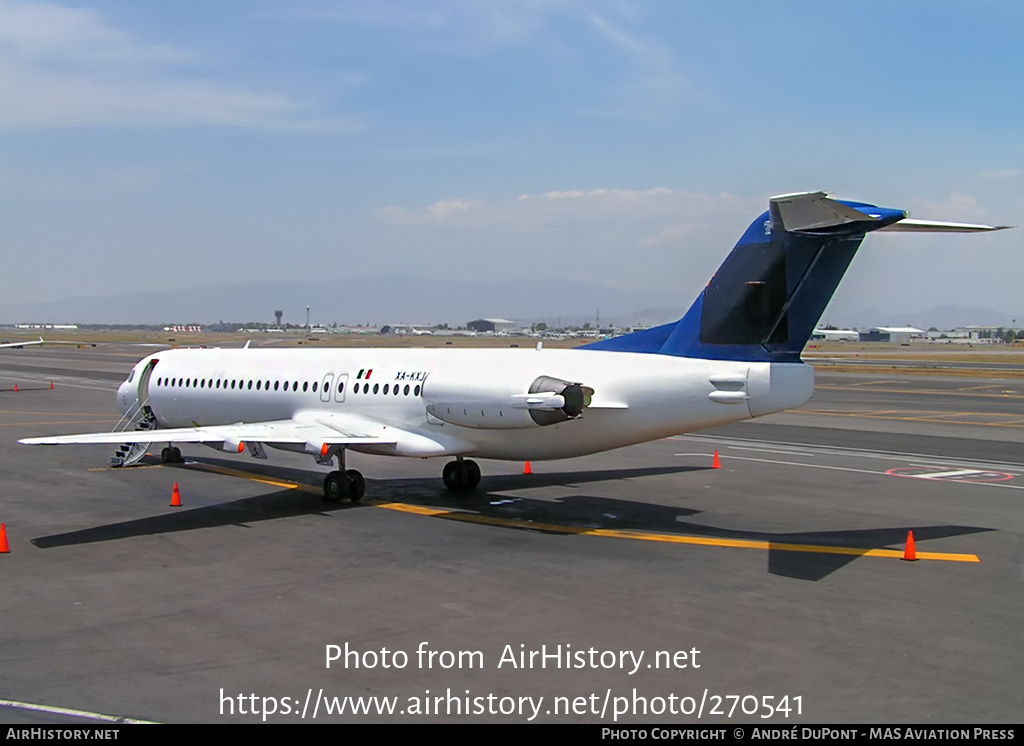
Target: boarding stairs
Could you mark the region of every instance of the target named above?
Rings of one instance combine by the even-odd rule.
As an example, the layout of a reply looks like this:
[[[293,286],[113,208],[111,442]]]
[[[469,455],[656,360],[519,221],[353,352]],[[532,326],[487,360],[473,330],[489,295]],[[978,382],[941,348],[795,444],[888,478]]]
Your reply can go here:
[[[137,402],[135,406],[129,409],[113,429],[112,432],[133,430],[137,431],[146,430],[152,430],[157,428],[157,422],[147,400],[143,402]],[[120,446],[111,459],[111,467],[123,467],[136,463],[146,455],[150,442],[126,442]]]

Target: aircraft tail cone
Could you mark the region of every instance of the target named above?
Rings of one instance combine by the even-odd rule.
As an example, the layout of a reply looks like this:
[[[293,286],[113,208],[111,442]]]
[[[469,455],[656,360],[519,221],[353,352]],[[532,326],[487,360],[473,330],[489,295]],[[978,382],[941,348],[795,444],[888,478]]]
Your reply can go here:
[[[720,460],[719,453],[718,449],[716,449],[714,454],[714,458],[712,468],[714,469],[718,469],[722,468]]]
[[[917,561],[915,541],[912,530],[908,532],[903,560],[910,561]]]
[[[7,536],[6,527],[6,523],[0,523],[0,553],[10,553],[10,548]]]
[[[531,474],[533,473],[532,468],[530,461],[526,461],[524,466],[524,470],[523,474]]]
[[[173,489],[171,507],[179,507],[182,505],[179,487],[179,484],[175,481]]]

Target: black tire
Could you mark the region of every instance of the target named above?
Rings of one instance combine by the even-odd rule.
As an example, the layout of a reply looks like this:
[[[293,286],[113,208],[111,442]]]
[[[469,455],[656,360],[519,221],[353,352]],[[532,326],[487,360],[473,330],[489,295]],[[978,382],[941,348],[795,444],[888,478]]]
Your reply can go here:
[[[350,489],[350,484],[347,476],[337,471],[332,471],[324,478],[324,497],[325,501],[333,503],[338,502],[349,495]]]
[[[475,490],[479,484],[481,477],[481,471],[479,466],[475,461],[469,460],[464,460],[462,464],[465,474],[465,481],[464,491],[471,491]]]
[[[461,462],[455,461],[446,463],[442,475],[443,481],[447,489],[452,492],[459,492],[464,489],[465,473],[461,466]]]
[[[175,463],[183,463],[184,460],[178,447],[170,447],[172,461]]]
[[[349,499],[354,503],[360,502],[365,493],[365,480],[362,474],[358,470],[350,469],[345,472],[345,476],[347,480],[349,488]]]
[[[172,451],[170,447],[164,447],[161,451],[161,461],[164,463],[169,463],[173,461],[173,456]]]

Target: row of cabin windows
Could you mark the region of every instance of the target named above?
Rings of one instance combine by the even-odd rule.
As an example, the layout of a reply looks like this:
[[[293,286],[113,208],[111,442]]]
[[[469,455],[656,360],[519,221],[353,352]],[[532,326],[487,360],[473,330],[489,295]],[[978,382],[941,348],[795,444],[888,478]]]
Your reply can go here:
[[[158,377],[156,383],[157,387],[180,387],[184,388],[250,390],[271,390],[271,381],[209,379],[167,378]],[[372,394],[382,393],[386,395],[390,393],[397,397],[401,392],[407,397],[411,392],[415,397],[420,395],[420,385],[411,388],[407,383],[403,388],[396,384],[392,387],[388,384],[384,384],[383,389],[376,382],[372,387]],[[287,382],[273,381],[273,391],[298,391],[300,385],[298,381]],[[317,392],[320,384],[315,381],[311,383],[302,381],[301,388],[303,392]],[[370,383],[362,383],[362,394],[370,393],[371,387]],[[337,383],[337,393],[343,393],[345,384],[343,380]],[[350,392],[356,394],[360,393],[360,384],[356,383]]]
[[[384,395],[392,394],[397,397],[401,392],[407,396],[411,393],[415,396],[419,396],[421,387],[417,384],[414,388],[410,389],[410,385],[406,384],[403,389],[398,383],[391,388],[390,384],[384,384],[382,389],[378,383],[372,384],[372,394],[382,393]],[[362,393],[366,394],[371,392],[371,386],[367,383],[362,383]],[[357,382],[351,392],[356,394],[360,393],[360,386]]]

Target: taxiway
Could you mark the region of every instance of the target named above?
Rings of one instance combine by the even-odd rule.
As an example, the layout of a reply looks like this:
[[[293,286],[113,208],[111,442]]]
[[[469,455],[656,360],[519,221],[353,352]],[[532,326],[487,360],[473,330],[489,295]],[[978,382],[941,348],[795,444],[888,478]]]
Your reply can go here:
[[[777,726],[819,722],[984,723],[1018,721],[1024,701],[1019,673],[1024,663],[1024,508],[1024,381],[1013,379],[823,373],[806,407],[767,418],[571,461],[520,464],[481,462],[485,476],[475,496],[454,498],[441,487],[440,462],[349,456],[368,479],[367,500],[356,507],[325,504],[311,459],[275,453],[268,465],[192,446],[186,464],[110,469],[104,447],[30,448],[14,443],[21,436],[108,429],[117,421],[113,390],[144,350],[127,348],[5,350],[0,355],[0,513],[13,551],[0,557],[3,657],[0,722],[83,722],[102,715],[165,722],[297,722],[302,719],[330,722],[525,722],[530,713],[472,712],[474,698],[493,696],[495,702],[543,698],[533,721],[612,723],[615,705],[629,703],[616,722],[762,722]],[[508,649],[645,652],[640,666],[520,667],[500,662]],[[654,665],[656,655],[697,649],[700,666]],[[706,705],[701,717],[657,711],[674,697]],[[324,661],[330,645],[360,652],[359,665]],[[349,696],[370,707],[393,706],[393,713],[353,714]],[[900,560],[910,529],[922,560]],[[405,667],[381,665],[384,650],[409,656]],[[784,699],[789,712],[762,719],[766,700],[775,709]],[[169,508],[173,482],[180,484],[184,507]],[[428,667],[415,654],[423,646],[437,653]],[[442,708],[412,711],[440,695]],[[710,468],[717,448],[723,468]]]

